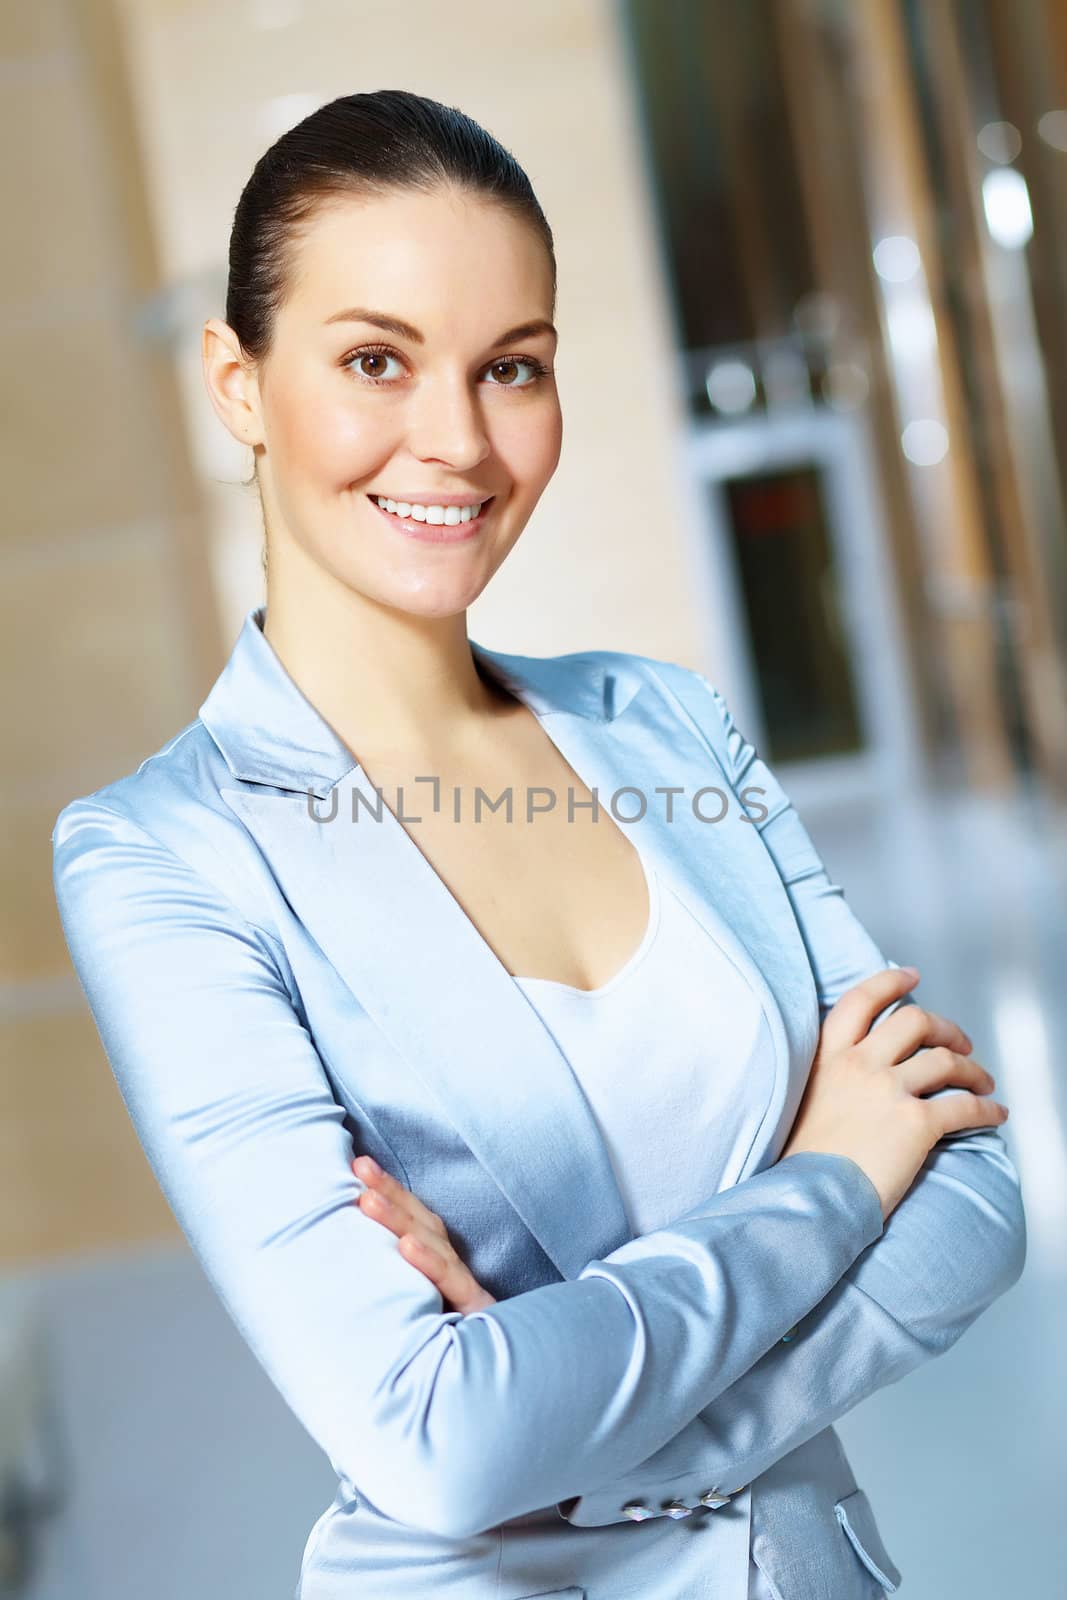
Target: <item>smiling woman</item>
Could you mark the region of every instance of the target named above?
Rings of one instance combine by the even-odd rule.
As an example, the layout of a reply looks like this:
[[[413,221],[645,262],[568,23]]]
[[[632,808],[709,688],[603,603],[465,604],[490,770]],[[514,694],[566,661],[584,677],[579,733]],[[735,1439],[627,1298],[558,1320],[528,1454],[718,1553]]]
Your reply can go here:
[[[306,648],[309,595],[329,626],[350,630],[354,602],[366,624],[373,606],[393,608],[432,622],[457,654],[465,648],[464,614],[519,538],[559,459],[563,422],[552,368],[554,271],[542,232],[511,208],[455,185],[367,197],[350,178],[346,189],[320,198],[313,221],[303,223],[286,295],[265,288],[247,308],[242,294],[231,292],[230,325],[211,319],[204,333],[205,363],[212,400],[227,426],[254,449],[267,536],[268,638],[293,671]],[[447,506],[489,504],[459,537],[428,532],[450,526]],[[344,721],[372,740],[394,722],[379,713],[372,726],[349,706]],[[353,324],[392,333],[398,345],[352,345]],[[378,499],[425,508],[427,515],[380,513]],[[268,336],[257,319],[260,309],[279,298]],[[370,305],[351,307],[347,291],[357,282]],[[257,280],[253,269],[237,281]]]
[[[338,627],[349,628],[354,594],[364,623],[373,604],[441,621],[436,633],[462,652],[463,615],[518,540],[559,459],[563,423],[554,376],[556,271],[551,230],[523,172],[503,149],[460,114],[396,90],[333,102],[308,118],[261,158],[238,203],[231,237],[227,320],[209,319],[202,340],[209,393],[228,429],[253,448],[265,523],[268,588],[267,636],[291,669],[299,668],[310,587]],[[479,518],[453,523],[448,506],[485,505]],[[383,716],[371,727],[357,719],[364,740],[394,724]],[[429,532],[462,525],[462,535]]]
[[[1017,1178],[995,1129],[1004,1116],[961,1028],[909,1002],[916,974],[893,970],[830,881],[789,801],[706,679],[673,663],[602,649],[542,659],[486,649],[468,638],[466,613],[516,545],[559,461],[563,419],[555,379],[553,239],[524,172],[492,136],[459,111],[396,89],[334,100],[284,135],[257,163],[234,216],[226,313],[203,329],[204,381],[222,424],[254,451],[268,547],[267,606],[254,609],[197,718],[133,772],[63,808],[53,830],[56,893],[70,950],[135,1128],[179,1224],[256,1357],[337,1470],[339,1493],[308,1539],[295,1600],[520,1600],[537,1595],[654,1600],[866,1600],[900,1580],[831,1423],[866,1396],[947,1347],[1021,1271],[1024,1237]],[[717,823],[695,808],[647,802],[711,788],[730,802]],[[632,844],[598,795],[645,797]]]

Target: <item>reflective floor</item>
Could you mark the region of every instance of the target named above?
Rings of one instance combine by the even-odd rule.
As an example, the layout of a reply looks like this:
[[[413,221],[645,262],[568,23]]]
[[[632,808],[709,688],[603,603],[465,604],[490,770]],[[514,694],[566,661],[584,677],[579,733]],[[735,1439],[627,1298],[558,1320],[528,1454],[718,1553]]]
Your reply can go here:
[[[838,1424],[861,1483],[868,1491],[909,1600],[986,1600],[1062,1594],[1067,1551],[1060,1462],[1067,1424],[1067,827],[1035,802],[894,805],[891,814],[838,814],[805,807],[804,817],[834,877],[889,958],[921,968],[920,1002],[963,1022],[1012,1112],[1004,1132],[1023,1177],[1029,1221],[1029,1256],[1024,1278],[943,1357],[878,1394]],[[42,1526],[36,1574],[24,1595],[35,1600],[291,1600],[306,1533],[333,1496],[332,1471],[265,1379],[184,1249],[133,1258],[99,1259],[20,1280],[40,1290],[67,1469],[64,1508]]]

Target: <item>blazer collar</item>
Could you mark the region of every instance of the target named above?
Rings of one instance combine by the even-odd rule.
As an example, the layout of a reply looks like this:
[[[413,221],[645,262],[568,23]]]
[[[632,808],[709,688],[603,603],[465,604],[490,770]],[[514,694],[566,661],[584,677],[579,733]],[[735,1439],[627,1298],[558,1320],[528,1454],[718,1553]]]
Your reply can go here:
[[[264,634],[265,604],[248,612],[231,656],[198,713],[237,779],[292,792],[310,793],[322,800],[341,779],[362,768],[354,755],[297,686]],[[470,646],[477,663],[540,717],[562,712],[598,723],[611,722],[625,707],[642,683],[638,671],[629,666],[620,674],[596,654],[538,658],[488,649],[471,639]]]

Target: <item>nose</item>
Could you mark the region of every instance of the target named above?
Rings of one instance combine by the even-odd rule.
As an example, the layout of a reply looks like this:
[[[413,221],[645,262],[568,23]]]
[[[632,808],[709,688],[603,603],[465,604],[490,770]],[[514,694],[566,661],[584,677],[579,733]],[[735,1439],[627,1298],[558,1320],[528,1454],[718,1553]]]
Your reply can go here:
[[[411,402],[408,429],[408,446],[419,460],[442,462],[459,471],[468,470],[478,465],[490,451],[490,444],[483,416],[478,392],[461,376],[443,376],[437,380],[421,383]]]

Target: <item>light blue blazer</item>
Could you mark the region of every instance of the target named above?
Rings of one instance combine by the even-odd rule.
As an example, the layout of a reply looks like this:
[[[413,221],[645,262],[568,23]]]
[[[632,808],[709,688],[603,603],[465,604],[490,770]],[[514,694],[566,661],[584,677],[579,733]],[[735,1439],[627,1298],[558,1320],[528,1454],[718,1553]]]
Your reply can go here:
[[[796,1113],[826,1010],[845,990],[888,963],[830,880],[784,793],[703,676],[667,662],[602,649],[542,659],[471,646],[481,669],[524,700],[578,776],[623,818],[655,867],[751,982],[764,1008],[776,1051],[773,1087],[752,1145],[736,1151],[721,1189],[671,1225],[633,1239],[606,1149],[578,1084],[552,1035],[345,746],[299,690],[265,639],[263,607],[249,613],[230,659],[194,720],[133,773],[65,806],[54,825],[54,884],[68,945],[122,1095],[157,1180],[207,1275],[259,1362],[338,1472],[338,1495],[313,1528],[294,1584],[300,1600],[507,1600],[550,1595],[589,1600],[745,1600],[749,1548],[780,1600],[858,1600],[895,1589],[900,1578],[831,1423],[868,1395],[947,1349],[1023,1269],[1026,1232],[1017,1173],[993,1129],[941,1141],[885,1227],[874,1185],[848,1157],[807,1151],[777,1162]],[[499,1303],[464,1318],[399,1253],[395,1235],[360,1211],[352,1156],[370,1153],[445,1220],[456,1248]],[[401,814],[418,816],[433,792],[421,784]]]

